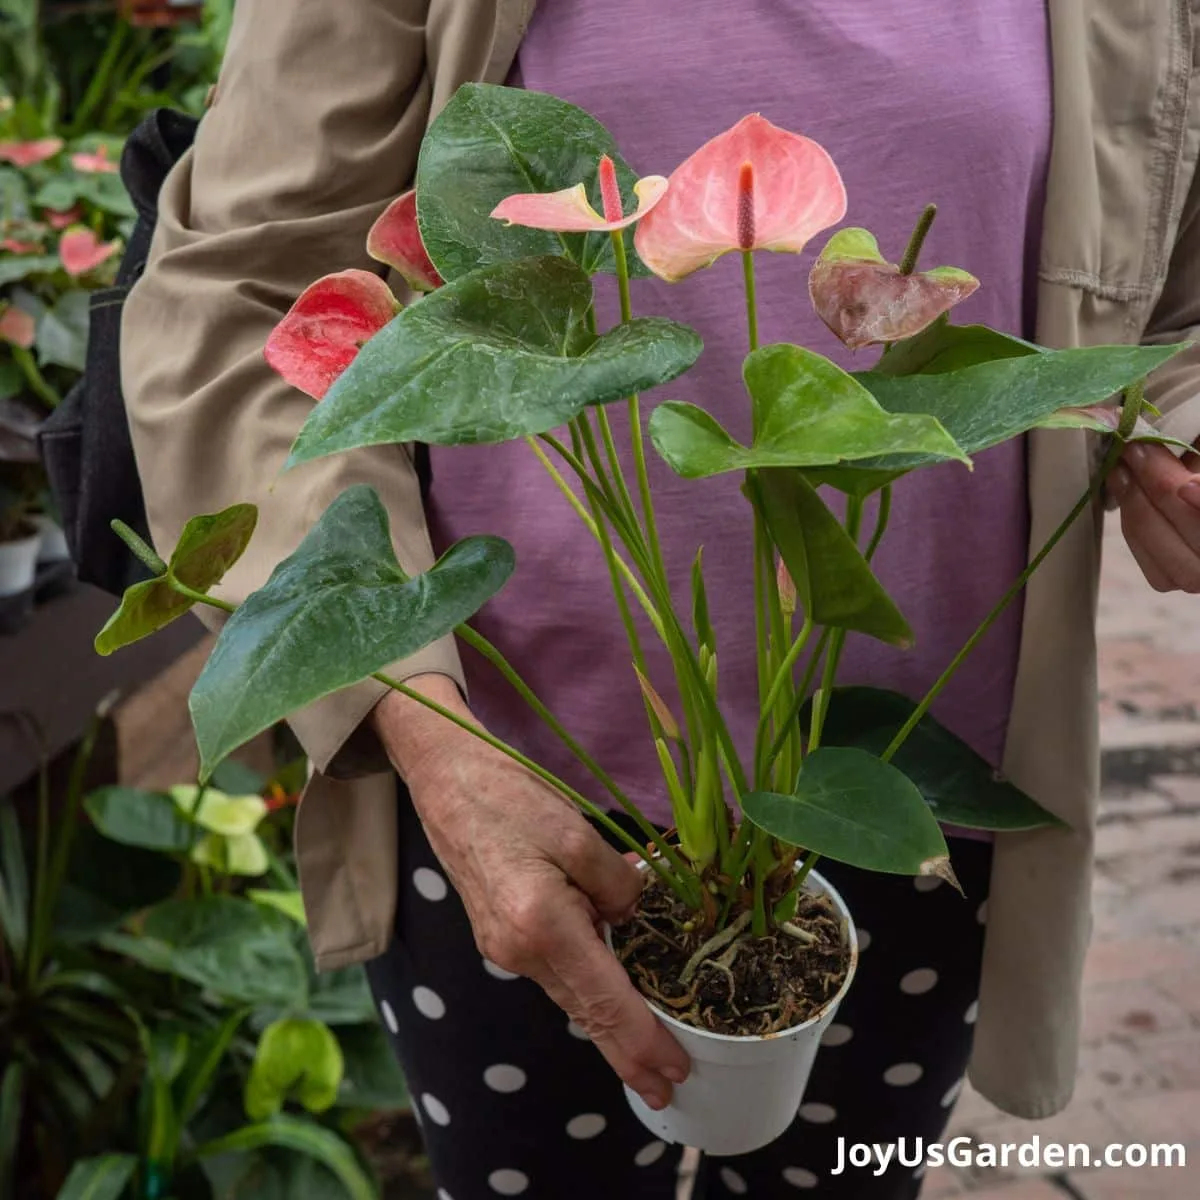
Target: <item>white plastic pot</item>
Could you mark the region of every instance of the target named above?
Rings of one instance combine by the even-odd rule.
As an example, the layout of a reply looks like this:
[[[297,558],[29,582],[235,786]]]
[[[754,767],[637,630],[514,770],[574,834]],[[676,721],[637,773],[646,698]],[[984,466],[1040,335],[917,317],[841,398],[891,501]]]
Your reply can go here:
[[[659,1112],[651,1109],[627,1086],[625,1094],[636,1117],[661,1140],[694,1147],[712,1155],[729,1156],[752,1152],[780,1137],[796,1118],[820,1043],[855,975],[859,949],[853,921],[841,896],[814,870],[806,882],[806,889],[828,895],[843,918],[850,958],[847,975],[836,995],[810,1021],[765,1037],[738,1037],[713,1033],[686,1025],[651,1005],[652,1010],[690,1055],[692,1066],[687,1082],[674,1087],[672,1104]]]
[[[40,544],[37,556],[37,563],[55,563],[69,560],[71,556],[63,529],[52,518],[44,514],[39,514],[32,518],[40,534]]]
[[[0,597],[17,595],[31,589],[35,580],[37,556],[41,541],[40,533],[36,532],[14,541],[0,542]]]

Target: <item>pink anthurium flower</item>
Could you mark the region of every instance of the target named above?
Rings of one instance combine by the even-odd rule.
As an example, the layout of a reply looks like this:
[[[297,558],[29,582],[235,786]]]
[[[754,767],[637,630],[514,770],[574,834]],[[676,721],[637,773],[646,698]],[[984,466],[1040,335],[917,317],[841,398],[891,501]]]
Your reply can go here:
[[[845,345],[854,350],[872,344],[891,342],[915,335],[976,290],[980,281],[965,271],[947,266],[905,275],[896,264],[887,262],[881,255],[875,237],[864,229],[851,228],[838,231],[827,244],[810,273],[810,293],[816,312]]]
[[[73,277],[81,276],[101,265],[116,253],[120,247],[118,242],[101,243],[93,230],[85,227],[73,227],[63,234],[59,242],[59,256],[67,273]]]
[[[120,170],[117,164],[108,158],[108,148],[102,144],[94,153],[84,152],[78,152],[70,155],[70,162],[75,169],[84,173],[116,173]]]
[[[35,338],[35,321],[32,315],[13,305],[0,306],[0,340],[27,349],[33,346]]]
[[[563,233],[611,232],[625,228],[642,219],[659,204],[668,191],[668,180],[660,176],[646,176],[635,182],[634,191],[638,204],[633,214],[624,214],[613,162],[606,154],[599,162],[599,174],[604,214],[598,213],[589,202],[585,185],[581,183],[554,193],[513,194],[502,201],[489,215],[510,224]]]
[[[382,278],[365,270],[349,269],[320,279],[304,291],[270,335],[264,352],[267,363],[291,385],[319,401],[353,360],[362,346],[394,317],[401,307]]]
[[[59,138],[45,138],[22,142],[9,141],[0,143],[0,161],[7,161],[18,167],[29,167],[53,157],[63,148],[63,141]]]
[[[61,231],[80,221],[83,216],[82,206],[77,204],[66,210],[60,210],[48,209],[44,210],[45,219],[52,229]]]
[[[36,254],[41,252],[42,246],[39,242],[25,241],[9,237],[0,242],[0,247],[12,254]]]
[[[443,285],[443,281],[425,249],[417,223],[416,190],[410,190],[393,201],[376,221],[369,232],[366,251],[373,258],[395,269],[415,291],[429,292]]]
[[[646,266],[666,281],[680,280],[732,250],[766,250],[799,253],[813,236],[841,220],[846,212],[846,191],[831,156],[816,142],[778,127],[754,113],[701,147],[672,173],[665,198],[639,223],[634,245]]]

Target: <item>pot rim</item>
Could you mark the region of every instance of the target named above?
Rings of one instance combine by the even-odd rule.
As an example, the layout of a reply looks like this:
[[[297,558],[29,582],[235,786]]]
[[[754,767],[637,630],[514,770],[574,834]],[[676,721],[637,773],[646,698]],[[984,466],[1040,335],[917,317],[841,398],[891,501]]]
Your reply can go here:
[[[689,1036],[718,1042],[742,1045],[777,1041],[816,1025],[840,1004],[855,976],[859,957],[859,949],[855,921],[843,898],[834,886],[814,868],[810,872],[805,882],[806,890],[809,881],[815,881],[820,885],[819,889],[831,898],[844,921],[850,952],[850,960],[845,977],[837,993],[826,1002],[817,1013],[802,1023],[764,1035],[731,1035],[718,1033],[684,1023],[658,1007],[647,997],[641,996],[653,1012],[669,1026]],[[605,924],[605,940],[612,951],[612,927]],[[649,869],[645,860],[640,860],[636,865],[642,871]]]

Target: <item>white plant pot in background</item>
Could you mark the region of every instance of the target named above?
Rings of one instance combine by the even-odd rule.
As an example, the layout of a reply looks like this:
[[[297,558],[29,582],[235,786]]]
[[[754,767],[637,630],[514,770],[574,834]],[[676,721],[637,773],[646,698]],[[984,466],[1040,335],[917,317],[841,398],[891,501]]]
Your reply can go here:
[[[625,1088],[630,1107],[643,1124],[663,1141],[686,1145],[717,1156],[740,1155],[760,1148],[783,1134],[797,1116],[819,1044],[855,974],[859,948],[853,921],[841,896],[814,870],[806,882],[806,889],[827,894],[843,919],[850,956],[847,975],[837,994],[812,1018],[803,1024],[764,1037],[740,1037],[711,1033],[683,1023],[650,1005],[657,1018],[665,1024],[691,1058],[691,1072],[686,1082],[675,1086],[671,1105],[660,1111],[651,1110],[632,1089]]]
[[[35,580],[37,555],[41,542],[40,534],[35,533],[15,541],[0,542],[0,597],[17,595],[31,589]]]
[[[38,514],[32,519],[40,534],[40,544],[37,556],[37,563],[54,563],[70,560],[70,553],[64,531],[52,518],[44,514]]]

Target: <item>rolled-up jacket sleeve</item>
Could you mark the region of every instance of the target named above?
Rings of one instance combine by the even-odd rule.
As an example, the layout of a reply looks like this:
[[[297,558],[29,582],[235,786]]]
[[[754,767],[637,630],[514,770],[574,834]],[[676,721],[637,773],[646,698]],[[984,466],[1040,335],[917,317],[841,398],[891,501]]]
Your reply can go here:
[[[280,474],[287,452],[314,402],[273,375],[262,355],[270,331],[304,288],[323,274],[352,267],[379,270],[364,252],[367,230],[388,201],[410,185],[430,104],[425,59],[426,4],[420,0],[358,0],[350,6],[319,0],[240,0],[225,63],[193,149],[169,176],[161,193],[159,220],[149,266],[129,295],[123,319],[122,368],[128,412],[154,542],[168,552],[188,518],[246,500],[259,506],[259,525],[250,548],[216,593],[236,603],[263,584],[276,564],[293,551],[330,502],[349,485],[366,482],[378,491],[389,513],[399,561],[414,574],[433,562],[413,460],[402,447],[378,447],[335,456]],[[386,757],[363,721],[385,689],[369,681],[319,701],[290,719],[316,770],[339,776],[385,769]],[[401,678],[436,671],[463,683],[454,640],[447,638],[388,671]],[[214,624],[221,614],[205,609],[203,619]]]

